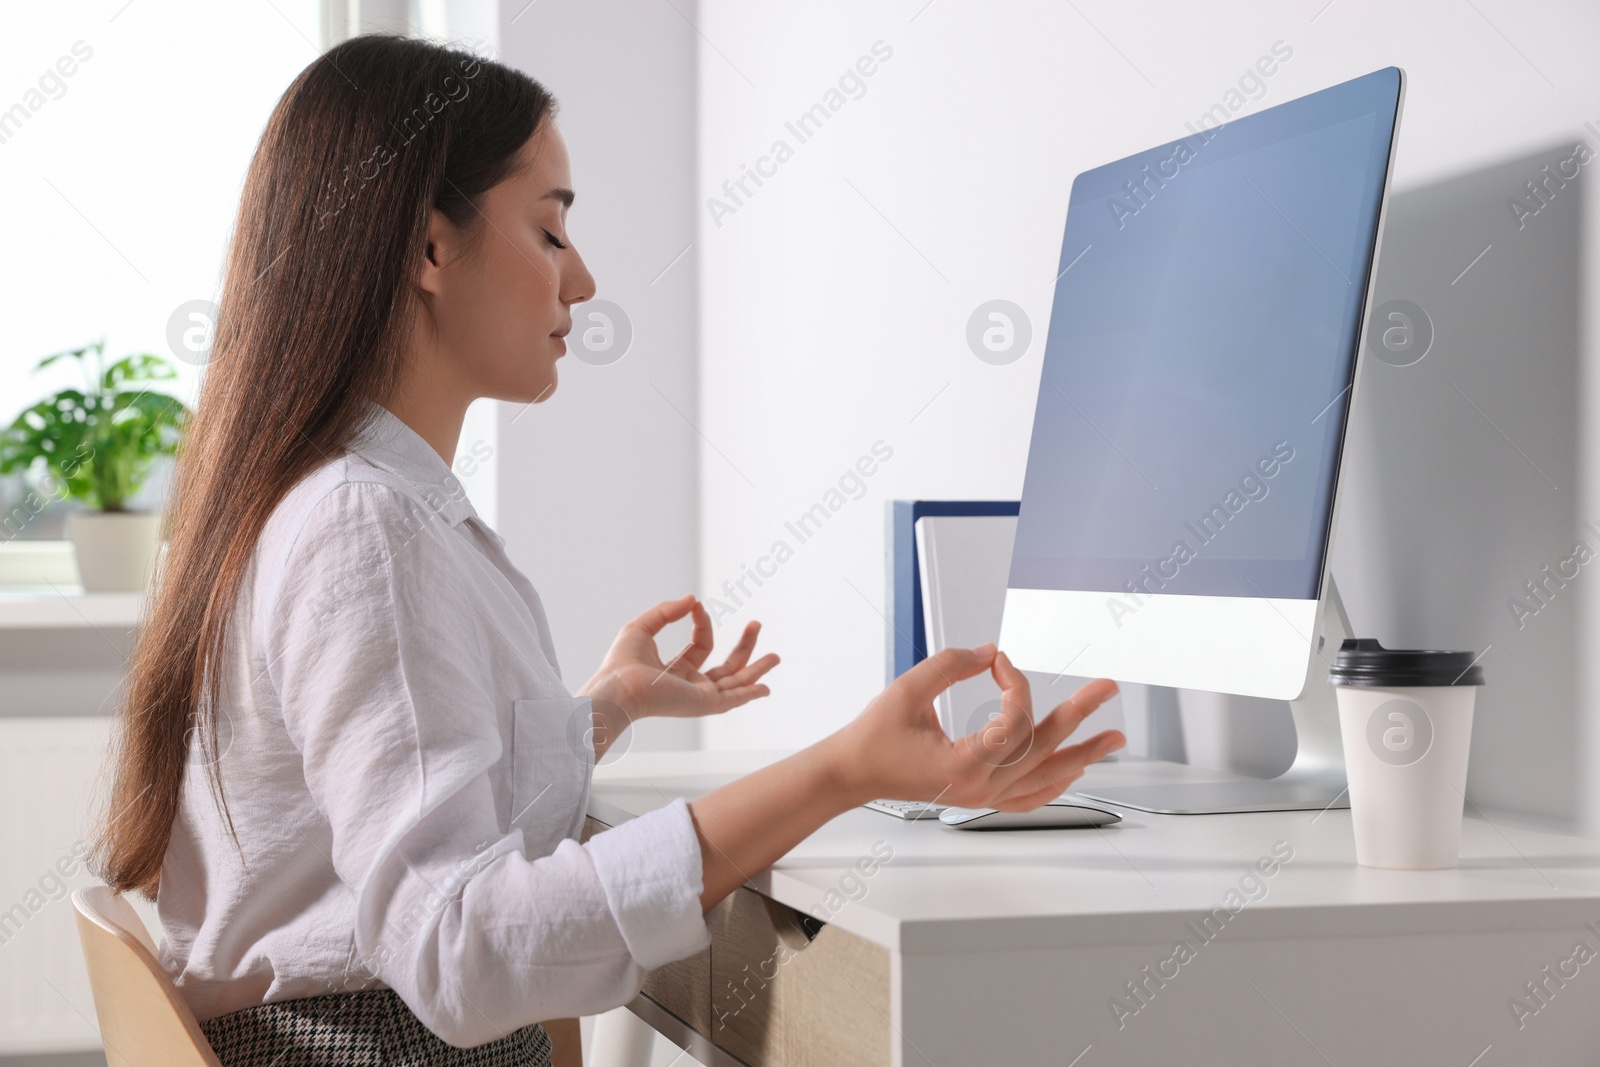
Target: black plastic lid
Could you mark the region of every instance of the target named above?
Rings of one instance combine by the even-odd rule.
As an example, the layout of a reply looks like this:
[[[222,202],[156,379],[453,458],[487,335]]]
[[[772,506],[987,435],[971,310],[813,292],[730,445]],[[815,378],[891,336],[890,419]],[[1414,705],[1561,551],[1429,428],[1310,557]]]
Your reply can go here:
[[[1478,657],[1473,652],[1426,650],[1387,650],[1375,639],[1351,639],[1343,640],[1335,665],[1329,670],[1328,681],[1336,685],[1382,687],[1484,685],[1482,668],[1474,662]]]

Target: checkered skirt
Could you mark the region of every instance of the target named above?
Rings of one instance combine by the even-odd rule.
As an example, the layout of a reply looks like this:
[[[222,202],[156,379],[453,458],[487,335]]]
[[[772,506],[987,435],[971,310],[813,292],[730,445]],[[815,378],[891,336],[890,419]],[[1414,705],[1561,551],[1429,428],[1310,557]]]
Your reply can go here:
[[[429,1031],[393,990],[383,989],[343,993],[264,1004],[229,1013],[199,1024],[224,1067],[399,1067],[549,1067],[552,1044],[545,1030],[535,1023],[487,1044],[465,1049],[453,1047]]]

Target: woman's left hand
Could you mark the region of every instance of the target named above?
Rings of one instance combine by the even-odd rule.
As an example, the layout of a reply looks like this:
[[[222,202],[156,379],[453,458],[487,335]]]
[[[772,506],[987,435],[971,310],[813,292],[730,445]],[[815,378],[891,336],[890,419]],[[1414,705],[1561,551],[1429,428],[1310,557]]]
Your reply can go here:
[[[714,646],[712,622],[704,606],[691,594],[677,600],[660,603],[623,626],[598,671],[576,694],[593,696],[596,716],[620,713],[629,721],[648,716],[696,717],[721,713],[771,693],[769,688],[757,681],[780,661],[776,653],[769,653],[752,663],[748,662],[759,634],[760,622],[749,621],[740,639],[723,663],[701,672]],[[654,638],[667,625],[693,612],[693,635],[687,647],[663,664]],[[627,723],[621,721],[605,733],[614,738]]]

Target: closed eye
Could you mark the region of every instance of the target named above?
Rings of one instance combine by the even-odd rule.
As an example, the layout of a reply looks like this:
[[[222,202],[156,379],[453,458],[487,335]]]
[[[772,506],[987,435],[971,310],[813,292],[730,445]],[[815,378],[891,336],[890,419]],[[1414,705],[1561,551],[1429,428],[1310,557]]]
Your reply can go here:
[[[569,247],[548,230],[544,230],[543,232],[551,244],[555,247],[563,250]]]

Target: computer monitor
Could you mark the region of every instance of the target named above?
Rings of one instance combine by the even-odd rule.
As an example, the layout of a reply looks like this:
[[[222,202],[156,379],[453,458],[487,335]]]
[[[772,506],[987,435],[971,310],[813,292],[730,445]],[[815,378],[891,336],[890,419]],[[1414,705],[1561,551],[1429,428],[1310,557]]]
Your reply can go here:
[[[1291,700],[1301,741],[1296,763],[1282,779],[1184,790],[1128,805],[1166,811],[1265,810],[1324,806],[1344,791],[1342,753],[1318,647],[1343,620],[1328,573],[1346,425],[1356,391],[1365,317],[1379,244],[1404,83],[1403,71],[1391,67],[1082,173],[1072,186],[1006,596],[1000,645],[1022,669]]]

